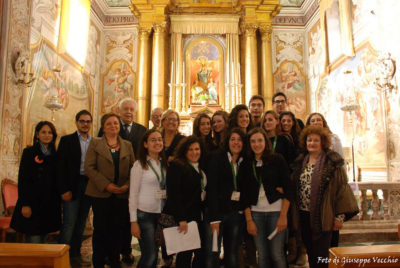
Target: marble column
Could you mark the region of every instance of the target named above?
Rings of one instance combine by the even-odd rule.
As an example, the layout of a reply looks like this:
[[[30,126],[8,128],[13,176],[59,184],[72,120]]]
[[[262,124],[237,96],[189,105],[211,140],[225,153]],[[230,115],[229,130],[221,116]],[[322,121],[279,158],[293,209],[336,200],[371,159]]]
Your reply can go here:
[[[271,38],[272,28],[271,24],[260,24],[261,41],[262,39],[261,48],[261,93],[264,98],[266,105],[266,110],[272,109],[272,97],[274,93],[273,82],[272,59],[272,51]]]
[[[137,73],[137,81],[138,103],[137,122],[146,126],[148,125],[150,112],[150,63],[150,54],[151,52],[150,47],[149,36],[151,32],[151,27],[139,27],[139,39]]]
[[[245,103],[248,103],[252,95],[258,94],[258,74],[257,51],[257,40],[256,36],[257,26],[256,24],[242,24],[244,36],[245,50]]]
[[[158,107],[165,109],[167,108],[166,105],[167,103],[165,93],[166,78],[165,65],[166,47],[165,49],[166,41],[165,43],[166,22],[155,24],[154,25],[152,57],[152,74],[151,97],[151,109]]]

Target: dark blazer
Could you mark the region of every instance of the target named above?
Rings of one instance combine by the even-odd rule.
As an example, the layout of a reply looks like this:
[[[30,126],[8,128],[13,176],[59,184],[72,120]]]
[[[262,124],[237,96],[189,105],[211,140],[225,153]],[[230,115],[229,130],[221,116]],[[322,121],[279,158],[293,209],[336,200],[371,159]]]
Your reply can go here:
[[[270,204],[280,199],[284,198],[293,201],[293,189],[289,177],[289,168],[286,162],[282,156],[278,154],[272,154],[268,163],[263,163],[262,167],[256,168],[257,176],[261,176],[266,196]],[[243,190],[241,194],[241,201],[246,208],[257,204],[260,186],[257,180],[254,176],[252,161],[245,161],[240,170],[245,174],[242,176],[246,176],[246,180],[242,183]],[[278,187],[282,187],[284,192],[283,195],[275,189]]]
[[[189,222],[194,220],[197,221],[201,220],[202,205],[201,196],[201,176],[191,165],[179,163],[175,159],[168,168],[166,178],[167,200],[163,212],[170,215],[174,216],[176,222],[185,221]]]
[[[286,161],[287,165],[290,166],[293,162],[295,160],[296,154],[295,150],[294,143],[291,141],[286,137],[282,135],[278,135],[277,137],[277,141],[275,149],[275,153],[278,153],[282,155]],[[271,145],[273,145],[274,141],[274,137],[270,137]]]
[[[56,156],[55,152],[48,156],[44,156],[40,148],[40,143],[34,146],[25,148],[23,151],[19,169],[18,182],[18,200],[12,218],[10,226],[17,231],[23,233],[31,235],[41,235],[56,231],[60,229],[61,219],[61,199],[57,190],[56,175]],[[26,218],[22,216],[21,210],[23,206],[31,206],[32,214],[30,218]]]
[[[236,211],[243,210],[243,205],[238,201],[232,201],[231,198],[234,188],[232,168],[226,151],[222,150],[218,150],[210,155],[207,166],[207,204],[210,222],[224,219],[223,216],[232,211]],[[237,191],[242,193],[243,174],[239,173],[242,167],[243,166],[239,165],[237,180]]]
[[[72,198],[75,199],[77,194],[78,186],[78,182],[81,178],[80,172],[81,156],[81,148],[78,134],[79,133],[75,132],[71,134],[61,137],[57,152],[58,160],[57,178],[59,194],[63,194],[69,191],[73,192],[72,193]]]
[[[124,124],[125,123],[121,122],[120,130],[119,134],[122,138],[131,142],[135,156],[137,157],[139,144],[143,136],[147,129],[147,128],[142,125],[132,121],[132,125],[131,130],[128,137],[126,137],[123,126]],[[98,134],[98,138],[99,137],[103,136],[103,131],[101,127]]]
[[[181,133],[177,133],[171,143],[169,147],[165,149],[166,158],[168,159],[168,157],[173,155],[175,150],[177,146],[181,140],[181,139],[185,137],[186,136],[179,134]]]
[[[113,195],[104,188],[109,184],[114,183],[115,177],[115,168],[111,153],[104,136],[100,138],[93,138],[88,148],[85,163],[85,172],[89,178],[89,180],[85,194],[92,197],[101,198],[107,198]],[[118,186],[129,185],[130,181],[129,178],[130,174],[130,170],[135,160],[131,143],[119,137],[118,136],[120,144],[119,171]],[[115,195],[119,198],[128,198],[129,191],[125,193]]]

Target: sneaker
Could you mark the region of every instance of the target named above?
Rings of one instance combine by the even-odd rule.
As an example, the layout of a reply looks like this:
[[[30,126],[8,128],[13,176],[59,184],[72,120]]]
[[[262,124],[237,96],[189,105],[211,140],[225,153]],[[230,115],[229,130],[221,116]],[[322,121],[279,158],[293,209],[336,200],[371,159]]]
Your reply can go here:
[[[125,265],[132,266],[134,263],[135,258],[134,257],[132,254],[125,254],[121,256],[123,257],[122,258],[121,260]]]

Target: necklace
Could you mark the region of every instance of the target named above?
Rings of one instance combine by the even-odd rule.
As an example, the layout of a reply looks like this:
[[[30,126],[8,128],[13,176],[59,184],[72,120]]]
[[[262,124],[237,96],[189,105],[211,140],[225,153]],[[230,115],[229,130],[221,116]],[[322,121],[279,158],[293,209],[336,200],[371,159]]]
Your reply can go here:
[[[119,151],[119,144],[118,140],[115,144],[109,144],[108,140],[106,138],[106,142],[112,153],[116,153],[114,152]]]

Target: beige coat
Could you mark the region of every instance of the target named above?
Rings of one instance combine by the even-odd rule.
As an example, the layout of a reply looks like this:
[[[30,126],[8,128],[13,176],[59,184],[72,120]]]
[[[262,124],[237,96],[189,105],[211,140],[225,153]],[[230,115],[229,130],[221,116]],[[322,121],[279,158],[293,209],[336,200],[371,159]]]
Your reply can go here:
[[[337,153],[328,149],[326,153],[326,162],[323,164],[319,197],[316,209],[320,209],[320,217],[311,220],[311,228],[317,235],[322,231],[331,231],[332,229],[335,217],[340,214],[345,214],[345,220],[349,220],[359,212],[357,203],[353,193],[347,181],[347,176],[343,167],[343,158]],[[296,160],[292,166],[293,167],[292,180],[296,187],[296,193],[298,192],[298,188],[300,176],[303,170],[302,166],[305,155],[301,154]],[[297,229],[299,224],[298,209],[296,206],[299,202],[297,193],[296,196],[295,209],[291,211],[294,213],[294,228]]]
[[[85,163],[85,172],[88,176],[89,180],[86,190],[86,195],[99,198],[108,198],[112,194],[104,189],[109,184],[114,182],[114,173],[115,171],[112,156],[104,136],[100,138],[93,137],[87,151]],[[120,144],[119,173],[118,186],[129,185],[130,170],[135,160],[132,146],[130,142],[118,137]],[[129,190],[125,193],[116,195],[120,198],[128,198]]]

